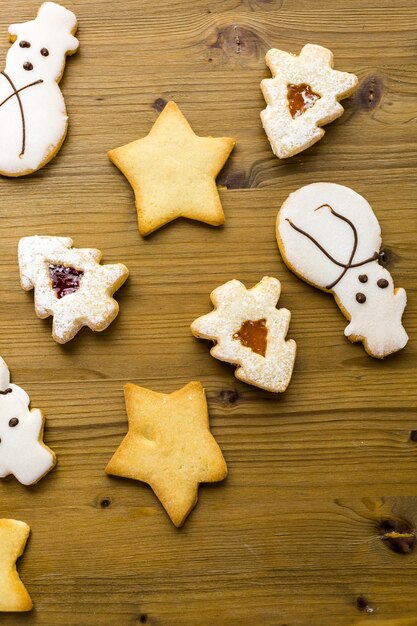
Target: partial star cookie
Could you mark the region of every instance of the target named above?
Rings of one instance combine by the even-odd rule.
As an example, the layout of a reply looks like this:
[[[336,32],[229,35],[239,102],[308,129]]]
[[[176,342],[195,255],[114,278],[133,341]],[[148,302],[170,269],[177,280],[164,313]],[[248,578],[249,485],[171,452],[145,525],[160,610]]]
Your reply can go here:
[[[56,457],[53,451],[43,443],[44,417],[39,409],[29,410],[30,399],[26,392],[18,386],[10,383],[10,376],[9,369],[4,361],[0,356],[0,478],[13,474],[19,482],[25,485],[30,485],[37,482],[56,465]]]
[[[220,286],[211,293],[211,298],[216,310],[195,320],[191,326],[191,331],[196,337],[212,340],[217,344],[210,351],[212,356],[218,359],[238,366],[235,372],[237,378],[247,383],[272,392],[284,392],[288,385],[292,374],[296,352],[296,344],[294,340],[285,340],[289,325],[291,313],[286,309],[276,309],[281,290],[280,280],[265,276],[259,283],[249,290],[239,280],[232,280]]]
[[[0,612],[17,612],[30,611],[33,606],[32,601],[25,587],[21,581],[16,568],[16,561],[23,553],[30,531],[29,526],[24,522],[11,519],[0,519]]]
[[[45,318],[53,314],[53,338],[59,343],[65,343],[72,339],[83,326],[87,326],[93,331],[104,331],[118,314],[119,306],[112,296],[128,278],[128,269],[122,264],[100,265],[102,254],[100,250],[72,248],[72,239],[65,237],[43,236],[33,236],[20,239],[18,250],[21,282],[23,290],[35,289],[35,311],[39,318]]]
[[[325,132],[321,126],[334,120],[343,114],[344,109],[338,101],[351,95],[358,85],[358,78],[353,74],[333,70],[333,53],[320,45],[306,44],[298,56],[274,48],[267,52],[265,59],[273,77],[262,81],[261,87],[267,106],[261,113],[262,122],[274,153],[278,158],[288,158],[306,149],[322,138]]]
[[[143,138],[108,152],[109,158],[124,174],[133,188],[135,195],[139,231],[142,236],[146,236],[171,221],[181,217],[197,220],[216,226],[224,224],[224,215],[215,181],[218,174],[228,158],[235,144],[234,140],[230,138],[199,137],[194,132],[176,104],[172,100],[164,108],[148,135]]]
[[[129,431],[105,469],[106,473],[134,479],[148,483],[164,507],[175,526],[180,527],[197,502],[199,484],[205,482],[215,482],[223,480],[227,474],[227,467],[220,449],[210,431],[207,404],[203,387],[200,382],[190,382],[185,387],[170,394],[159,393],[131,384],[126,384],[124,388]]]

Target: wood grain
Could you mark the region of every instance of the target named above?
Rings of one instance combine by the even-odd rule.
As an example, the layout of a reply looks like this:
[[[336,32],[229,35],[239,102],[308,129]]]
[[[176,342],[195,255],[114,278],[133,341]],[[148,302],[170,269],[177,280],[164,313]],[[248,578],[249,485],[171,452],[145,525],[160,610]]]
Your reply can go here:
[[[79,19],[80,52],[69,60],[62,85],[70,117],[70,132],[60,154],[45,168],[27,179],[0,179],[1,279],[0,352],[10,366],[14,382],[22,385],[47,416],[46,441],[58,454],[58,467],[33,488],[24,488],[12,478],[0,482],[0,515],[25,520],[33,531],[19,569],[36,606],[30,615],[0,615],[0,625],[91,626],[237,624],[271,626],[414,626],[416,622],[417,549],[400,532],[405,523],[413,534],[417,524],[417,443],[411,433],[417,430],[417,307],[416,270],[417,203],[415,186],[417,158],[417,3],[403,0],[314,0],[122,0],[67,0]],[[381,222],[387,262],[397,285],[407,289],[409,301],[404,320],[411,341],[402,353],[378,363],[342,336],[346,323],[332,299],[296,279],[282,264],[273,233],[277,210],[289,193],[301,185],[320,180],[346,184],[367,197]],[[229,476],[223,484],[200,487],[200,502],[180,532],[174,528],[148,486],[104,475],[104,468],[127,429],[121,384],[129,381],[170,393],[194,378],[206,387],[213,431],[228,462]],[[106,151],[146,134],[166,100],[174,98],[198,134],[236,137],[238,147],[218,179],[227,220],[223,229],[177,220],[143,241],[138,235],[132,189],[107,158]],[[34,234],[70,235],[78,246],[100,247],[106,262],[124,261],[132,275],[117,295],[122,313],[103,335],[84,330],[68,346],[55,345],[50,336],[50,322],[35,318],[32,293],[24,293],[19,286],[16,250],[19,237]],[[236,381],[232,367],[210,358],[209,345],[190,336],[190,321],[210,310],[209,291],[232,277],[253,285],[264,275],[279,276],[284,290],[279,304],[293,311],[289,335],[298,342],[298,354],[293,379],[285,395],[276,397]],[[356,73],[362,81],[358,93],[347,101],[345,115],[328,127],[324,139],[307,151],[283,163],[273,157],[258,117],[264,105],[258,83],[268,75],[262,56],[272,46],[296,52],[308,41],[332,48],[338,69]],[[8,24],[34,18],[38,0],[2,0],[0,14],[1,56],[7,52]],[[401,536],[387,537],[390,528]]]

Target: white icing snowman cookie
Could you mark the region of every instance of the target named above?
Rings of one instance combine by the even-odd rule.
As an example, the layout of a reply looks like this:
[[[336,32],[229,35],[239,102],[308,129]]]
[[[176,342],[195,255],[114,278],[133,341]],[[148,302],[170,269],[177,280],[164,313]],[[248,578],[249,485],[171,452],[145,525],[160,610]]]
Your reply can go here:
[[[42,412],[38,409],[29,410],[30,399],[26,392],[18,386],[10,383],[9,369],[4,361],[0,356],[0,479],[11,474],[15,476],[18,481],[25,485],[30,485],[36,483],[56,465],[56,457],[53,451],[43,443],[44,418]]]
[[[112,295],[127,279],[129,272],[125,265],[119,264],[100,265],[102,255],[101,250],[72,248],[72,239],[65,237],[43,236],[24,237],[19,241],[18,254],[22,289],[26,290],[35,289],[35,311],[39,318],[46,318],[53,314],[53,338],[59,343],[65,343],[72,339],[83,326],[88,326],[92,331],[104,331],[119,313],[119,305]]]
[[[65,139],[68,123],[64,100],[58,85],[64,71],[66,56],[75,53],[78,47],[78,40],[73,36],[77,29],[76,17],[72,12],[53,2],[46,2],[40,7],[36,19],[20,24],[14,24],[9,27],[9,37],[13,44],[7,53],[5,69],[0,73],[0,173],[7,176],[19,176],[29,174],[39,169],[55,156]]]
[[[276,393],[285,391],[291,378],[296,352],[296,344],[294,340],[286,340],[291,315],[289,310],[276,308],[281,292],[281,285],[278,279],[271,277],[265,277],[250,290],[238,280],[231,280],[214,290],[210,297],[215,307],[213,311],[195,320],[191,326],[192,333],[199,338],[209,339],[217,343],[210,351],[213,357],[237,365],[235,376],[248,384]]]
[[[302,187],[290,195],[281,208],[277,218],[277,241],[283,260],[300,278],[322,290],[333,294],[338,305],[345,316],[350,322],[343,332],[351,342],[361,341],[369,355],[378,358],[382,358],[401,349],[406,345],[408,338],[401,321],[406,304],[406,291],[401,288],[395,288],[390,273],[378,263],[381,244],[381,232],[377,218],[366,200],[350,188],[332,183],[316,183]]]
[[[306,149],[322,138],[325,132],[321,126],[334,120],[345,112],[339,101],[353,93],[358,84],[358,79],[354,74],[333,70],[333,53],[320,45],[306,44],[297,56],[278,49],[272,49],[267,52],[265,59],[273,77],[262,81],[261,87],[267,106],[261,113],[261,120],[275,155],[282,159],[290,157]]]

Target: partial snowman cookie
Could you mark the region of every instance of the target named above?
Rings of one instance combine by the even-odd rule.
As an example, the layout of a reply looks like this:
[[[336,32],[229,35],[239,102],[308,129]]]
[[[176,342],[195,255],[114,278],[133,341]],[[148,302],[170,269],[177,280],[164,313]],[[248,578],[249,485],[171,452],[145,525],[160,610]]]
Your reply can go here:
[[[333,53],[320,45],[306,44],[298,56],[276,49],[269,50],[266,55],[266,63],[270,69],[273,77],[262,81],[261,87],[267,106],[261,113],[261,119],[275,156],[282,158],[288,158],[306,149],[322,138],[325,132],[321,126],[330,122],[343,114],[344,109],[338,101],[351,95],[358,85],[358,78],[353,74],[333,70]]]
[[[228,158],[235,144],[232,138],[201,137],[196,135],[177,105],[171,101],[165,106],[148,135],[131,143],[108,152],[109,158],[124,174],[133,188],[135,195],[139,231],[142,236],[146,236],[176,218],[183,217],[204,222],[217,227],[224,223],[224,215],[216,185],[216,177]]]
[[[175,526],[180,527],[196,504],[198,499],[198,488],[200,483],[221,481],[227,476],[227,468],[221,450],[210,431],[207,404],[203,387],[200,382],[190,382],[181,389],[169,394],[160,393],[132,384],[125,384],[124,389],[129,431],[105,469],[106,473],[142,481],[149,484],[165,509]]]
[[[36,483],[56,465],[56,457],[53,451],[43,443],[44,416],[39,409],[29,410],[30,399],[26,392],[18,386],[10,383],[10,376],[9,369],[4,361],[0,356],[0,479],[11,474],[15,476],[18,481],[25,485],[30,485]]]
[[[30,531],[29,526],[24,522],[11,519],[0,519],[0,612],[19,612],[30,611],[33,607],[32,601],[17,572],[16,565],[16,561],[23,553]]]
[[[64,99],[58,85],[63,73],[67,56],[75,53],[78,47],[78,40],[73,36],[77,29],[76,17],[72,12],[53,2],[46,2],[40,7],[36,19],[20,24],[14,24],[9,27],[9,37],[13,44],[7,53],[6,66],[0,75],[0,174],[13,177],[29,174],[39,169],[54,157],[65,139],[68,123]]]
[[[296,344],[294,340],[285,340],[289,325],[291,314],[287,309],[276,309],[282,286],[277,278],[264,277],[259,283],[249,290],[239,280],[232,280],[220,286],[210,294],[215,310],[195,320],[191,326],[191,331],[196,337],[212,340],[217,344],[210,351],[212,356],[218,359],[238,366],[235,372],[237,378],[247,383],[272,392],[283,392],[287,388],[292,374],[296,352]]]
[[[20,239],[18,253],[22,289],[28,290],[35,288],[35,313],[41,318],[53,317],[53,338],[59,343],[65,343],[71,340],[84,325],[95,331],[104,331],[118,314],[119,306],[112,296],[128,278],[128,269],[122,264],[100,265],[102,254],[100,250],[72,248],[73,242],[71,238],[48,236],[31,236]]]
[[[315,183],[303,187],[292,193],[284,203],[277,217],[277,241],[283,260],[300,278],[322,290],[333,294],[340,309],[350,322],[343,333],[353,342],[362,341],[368,354],[379,359],[401,349],[406,345],[408,338],[401,321],[406,304],[406,291],[401,288],[395,288],[390,273],[378,263],[381,244],[381,233],[377,218],[366,200],[350,188],[332,183]]]

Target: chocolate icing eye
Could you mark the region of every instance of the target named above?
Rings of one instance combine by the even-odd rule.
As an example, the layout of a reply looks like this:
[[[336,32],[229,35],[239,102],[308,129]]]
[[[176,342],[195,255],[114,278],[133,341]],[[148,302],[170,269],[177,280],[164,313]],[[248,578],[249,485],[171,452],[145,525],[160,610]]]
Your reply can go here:
[[[379,279],[377,282],[377,286],[381,288],[382,289],[388,287],[389,282],[385,279]]]
[[[356,295],[356,299],[358,303],[365,303],[366,300],[366,296],[362,293],[358,292]]]
[[[362,274],[358,276],[358,280],[362,283],[366,283],[368,280],[368,276],[366,274]]]
[[[31,46],[31,45],[28,41],[24,41],[24,40],[20,42],[19,45],[22,48],[30,48]]]
[[[49,50],[46,48],[42,48],[40,52],[42,56],[46,57],[49,56]]]
[[[28,71],[30,71],[34,68],[33,67],[32,63],[28,62],[26,62],[23,64],[23,68]]]
[[[9,427],[14,427],[18,425],[19,423],[19,422],[18,418],[11,418],[9,422]]]

